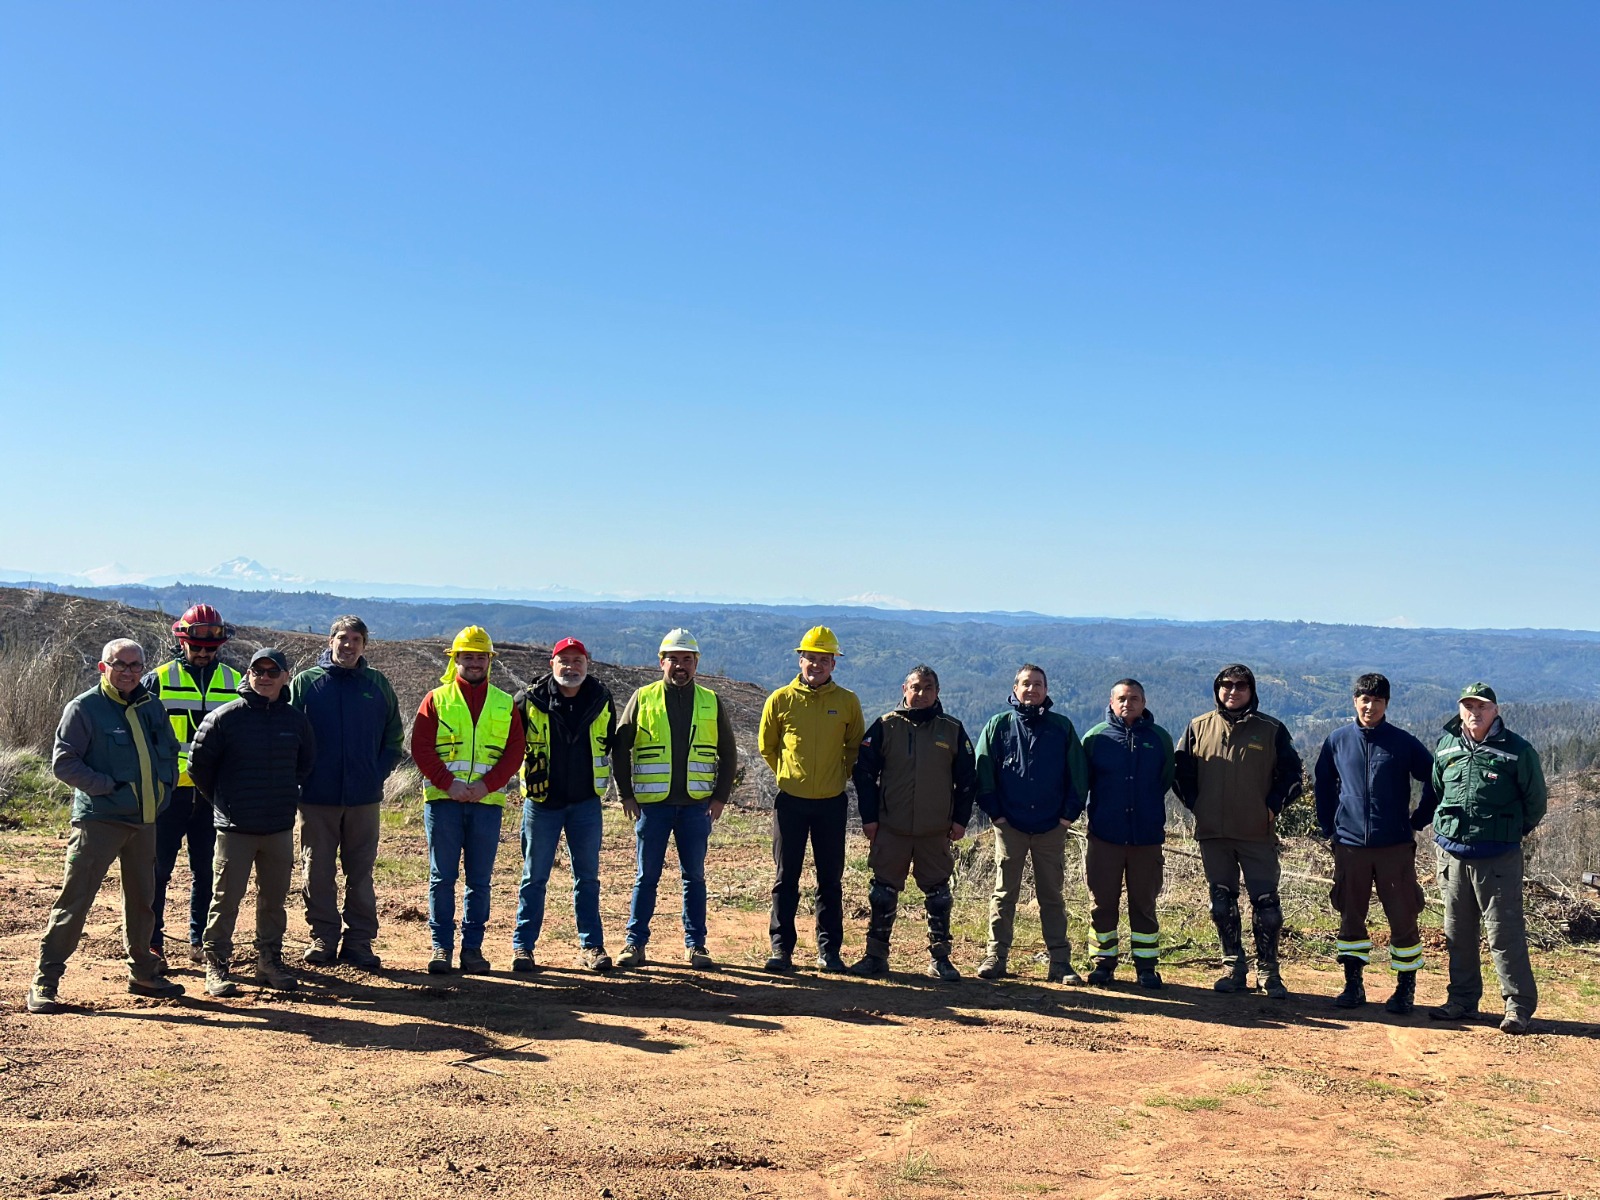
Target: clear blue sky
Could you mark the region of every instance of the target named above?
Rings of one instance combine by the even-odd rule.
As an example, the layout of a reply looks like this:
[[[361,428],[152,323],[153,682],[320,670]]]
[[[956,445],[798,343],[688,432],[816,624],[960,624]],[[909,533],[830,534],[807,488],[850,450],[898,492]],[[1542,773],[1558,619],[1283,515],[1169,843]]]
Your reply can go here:
[[[49,5],[12,2],[0,9],[0,375],[11,518],[0,524],[0,568],[66,573],[117,560],[140,572],[196,570],[241,553],[306,577],[824,600],[877,592],[928,607],[1600,628],[1594,459],[1600,444],[1600,7],[1593,4],[497,4]]]

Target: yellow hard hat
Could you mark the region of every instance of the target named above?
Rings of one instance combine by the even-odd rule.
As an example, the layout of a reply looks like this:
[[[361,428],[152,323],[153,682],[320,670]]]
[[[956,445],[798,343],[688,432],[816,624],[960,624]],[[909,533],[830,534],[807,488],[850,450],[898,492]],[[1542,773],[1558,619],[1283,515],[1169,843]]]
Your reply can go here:
[[[456,676],[455,660],[457,653],[468,652],[486,653],[492,658],[495,654],[491,637],[483,627],[474,625],[463,628],[456,636],[452,642],[446,668],[439,680],[443,683],[450,683]]]
[[[451,646],[451,655],[464,651],[486,653],[491,655],[495,653],[492,640],[486,629],[480,626],[473,625],[464,628],[456,636]]]
[[[841,655],[838,639],[832,630],[825,626],[817,626],[807,630],[795,652],[825,653],[837,656]]]
[[[669,652],[690,652],[698,655],[700,651],[697,641],[687,629],[675,628],[667,633],[660,644],[658,651],[658,657]]]

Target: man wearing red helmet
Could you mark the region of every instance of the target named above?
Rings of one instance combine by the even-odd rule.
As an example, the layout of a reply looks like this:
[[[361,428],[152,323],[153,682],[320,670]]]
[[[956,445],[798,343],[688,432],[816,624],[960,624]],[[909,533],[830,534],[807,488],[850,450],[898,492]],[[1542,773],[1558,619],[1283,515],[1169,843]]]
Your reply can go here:
[[[201,943],[212,895],[215,834],[213,809],[210,801],[196,791],[188,769],[194,734],[208,713],[239,698],[240,672],[218,660],[221,646],[233,636],[233,630],[210,604],[195,604],[171,625],[178,644],[178,655],[154,668],[142,681],[145,688],[162,701],[179,746],[179,778],[167,807],[157,816],[152,950],[164,959],[164,914],[167,890],[180,850],[187,839],[191,875],[188,940],[190,961],[203,963]]]

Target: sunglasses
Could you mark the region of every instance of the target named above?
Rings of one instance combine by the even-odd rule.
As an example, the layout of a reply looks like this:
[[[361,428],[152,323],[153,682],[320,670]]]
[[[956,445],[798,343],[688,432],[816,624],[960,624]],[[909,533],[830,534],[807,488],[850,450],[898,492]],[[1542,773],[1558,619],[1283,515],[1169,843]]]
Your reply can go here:
[[[1251,686],[1248,682],[1238,681],[1230,681],[1219,684],[1219,691],[1249,691]]]
[[[254,676],[261,678],[276,678],[284,674],[283,670],[275,665],[264,668],[259,668],[253,665],[250,668],[250,673]]]

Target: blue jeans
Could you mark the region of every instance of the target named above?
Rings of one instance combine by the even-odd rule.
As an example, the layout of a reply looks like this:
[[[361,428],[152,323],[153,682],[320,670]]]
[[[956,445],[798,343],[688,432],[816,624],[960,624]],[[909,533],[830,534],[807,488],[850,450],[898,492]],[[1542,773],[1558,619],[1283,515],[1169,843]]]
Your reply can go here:
[[[429,851],[429,922],[433,945],[453,950],[455,942],[455,886],[465,860],[464,917],[461,928],[463,948],[480,949],[490,909],[490,890],[503,816],[503,806],[442,800],[424,804],[424,821]]]
[[[521,836],[524,861],[513,940],[514,949],[532,952],[538,940],[543,922],[548,881],[556,858],[561,836],[564,829],[573,878],[573,905],[581,949],[604,950],[604,940],[599,907],[599,858],[602,829],[601,799],[597,798],[560,808],[548,809],[540,803],[525,801]]]
[[[188,842],[188,857],[192,878],[190,893],[188,941],[199,945],[206,925],[212,895],[215,831],[212,805],[190,785],[173,788],[167,807],[157,817],[155,823],[156,842],[153,946],[159,949],[163,944],[166,892],[184,842]]]
[[[627,941],[641,947],[647,944],[669,837],[675,842],[682,879],[683,910],[682,917],[686,947],[704,947],[706,938],[707,900],[704,867],[712,821],[709,802],[685,805],[658,802],[641,805],[641,814],[635,824],[637,873],[633,891]]]

